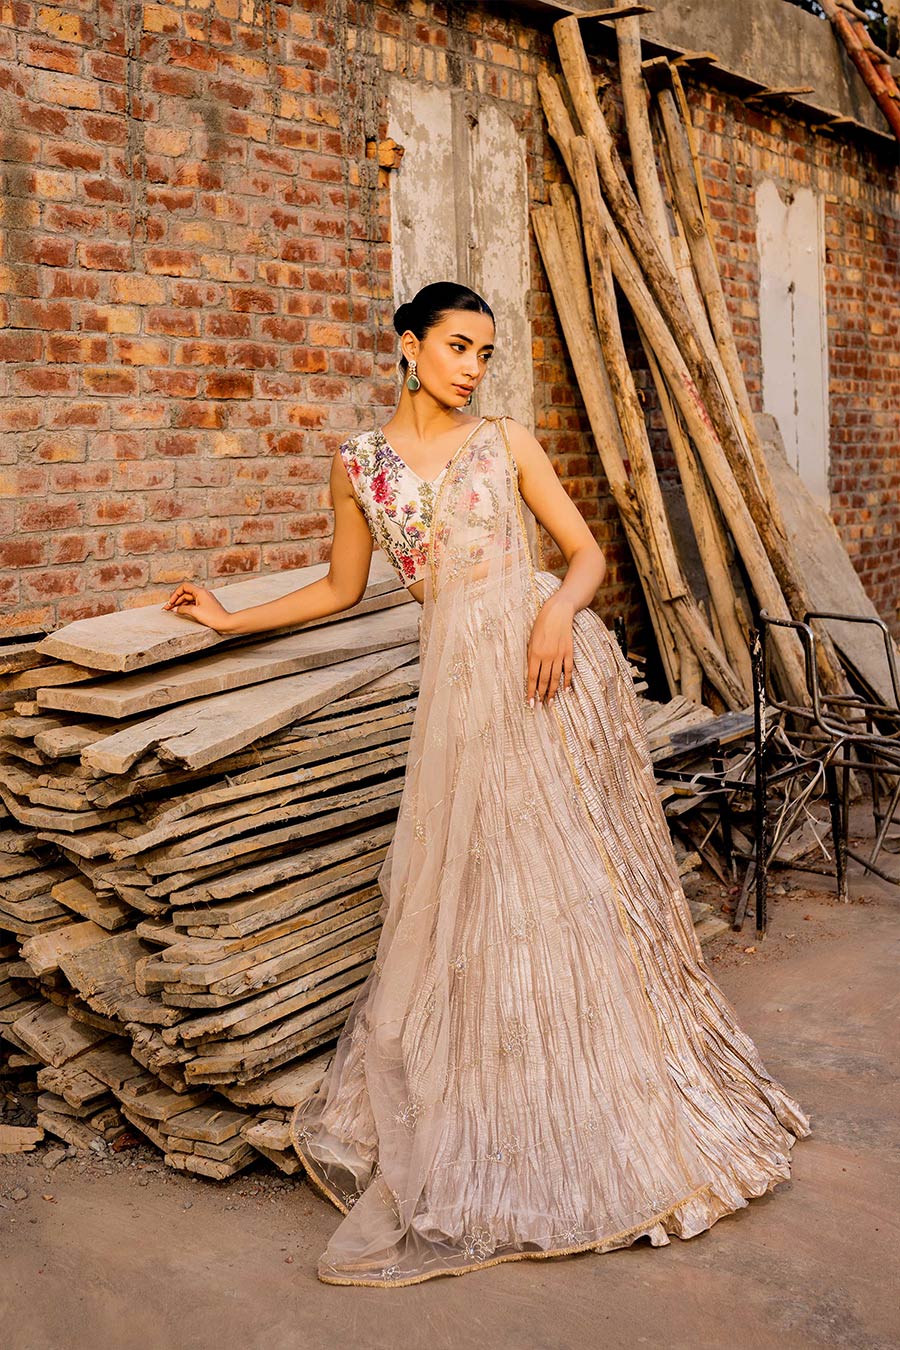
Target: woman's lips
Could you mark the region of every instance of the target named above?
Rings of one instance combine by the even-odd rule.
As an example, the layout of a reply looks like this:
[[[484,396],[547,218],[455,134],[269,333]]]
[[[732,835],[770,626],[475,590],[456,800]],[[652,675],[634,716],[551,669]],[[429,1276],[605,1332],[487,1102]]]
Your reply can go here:
[[[474,386],[459,385],[461,384],[454,384],[454,388],[458,391],[467,395],[472,394]]]

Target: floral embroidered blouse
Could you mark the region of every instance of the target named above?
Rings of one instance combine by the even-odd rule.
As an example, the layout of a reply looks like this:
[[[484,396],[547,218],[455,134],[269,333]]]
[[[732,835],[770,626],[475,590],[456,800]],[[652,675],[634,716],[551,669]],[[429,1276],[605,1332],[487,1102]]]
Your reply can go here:
[[[355,493],[367,520],[376,544],[381,547],[403,582],[408,587],[423,579],[426,571],[428,543],[436,494],[449,466],[449,461],[434,479],[426,480],[417,475],[392,448],[379,427],[353,437],[341,445],[339,450]]]

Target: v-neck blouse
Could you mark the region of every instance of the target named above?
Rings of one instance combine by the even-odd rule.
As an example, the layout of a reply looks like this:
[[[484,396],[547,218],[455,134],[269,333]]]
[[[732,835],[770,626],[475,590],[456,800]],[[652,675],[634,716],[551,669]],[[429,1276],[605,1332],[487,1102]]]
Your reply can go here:
[[[441,482],[456,455],[487,419],[482,419],[471,431],[433,480],[425,480],[414,472],[389,444],[380,427],[352,437],[338,448],[358,501],[365,515],[375,542],[384,552],[405,585],[409,588],[425,577],[428,545],[435,497]]]

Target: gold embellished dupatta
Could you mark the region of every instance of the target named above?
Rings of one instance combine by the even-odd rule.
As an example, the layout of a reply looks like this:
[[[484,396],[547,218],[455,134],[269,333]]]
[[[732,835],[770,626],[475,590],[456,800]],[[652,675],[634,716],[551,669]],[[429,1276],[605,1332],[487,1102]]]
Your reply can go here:
[[[809,1126],[800,1108],[771,1078],[703,965],[677,875],[627,665],[601,620],[588,609],[575,616],[575,683],[550,706],[525,703],[527,644],[537,611],[559,582],[530,559],[514,460],[500,419],[484,418],[460,447],[443,476],[434,504],[421,633],[421,686],[397,828],[380,876],[383,924],[375,965],[358,994],[318,1094],[295,1110],[291,1138],[309,1176],[346,1215],[319,1261],[319,1278],[332,1283],[400,1285],[513,1259],[624,1245],[644,1233],[656,1245],[700,1231],[789,1175],[789,1148]]]

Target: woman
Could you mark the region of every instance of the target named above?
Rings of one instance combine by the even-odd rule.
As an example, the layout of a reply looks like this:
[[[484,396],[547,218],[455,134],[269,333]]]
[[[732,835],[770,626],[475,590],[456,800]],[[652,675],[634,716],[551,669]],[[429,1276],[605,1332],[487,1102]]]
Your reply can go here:
[[[680,884],[627,664],[590,604],[604,575],[603,555],[533,436],[508,418],[471,418],[461,411],[483,378],[495,343],[493,316],[485,301],[465,287],[436,282],[395,314],[406,382],[389,423],[342,444],[332,468],[335,532],[329,576],[282,599],[228,616],[205,590],[181,586],[166,605],[225,632],[246,633],[321,616],[354,604],[364,592],[374,534],[422,608],[420,692],[396,832],[381,873],[383,925],[373,970],[361,985],[320,1090],[294,1111],[291,1138],[309,1176],[345,1215],[318,1265],[327,1283],[398,1286],[516,1259],[624,1246],[645,1235],[655,1245],[693,1236],[790,1176],[790,1146],[810,1129],[803,1111],[770,1076],[704,965]],[[526,501],[568,562],[564,581],[532,565],[520,501]]]

